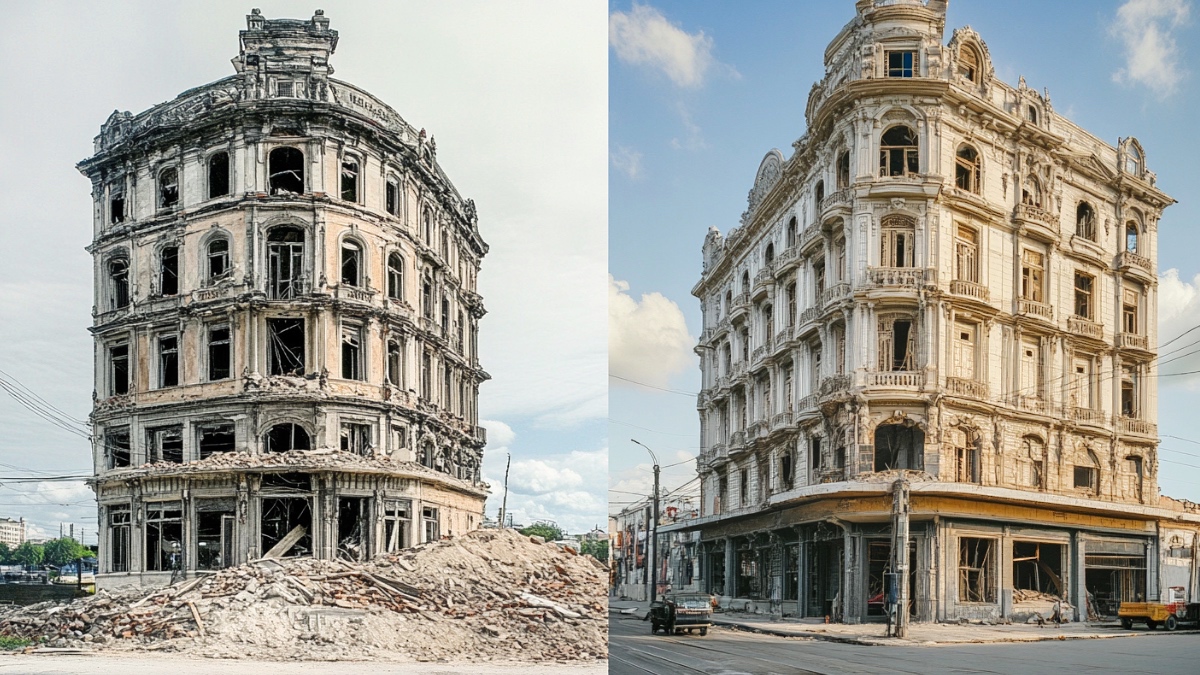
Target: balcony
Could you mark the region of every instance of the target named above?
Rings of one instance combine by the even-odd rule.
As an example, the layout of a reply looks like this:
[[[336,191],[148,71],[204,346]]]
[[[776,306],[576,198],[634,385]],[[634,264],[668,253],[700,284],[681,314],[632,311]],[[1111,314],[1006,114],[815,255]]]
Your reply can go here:
[[[374,296],[374,291],[354,286],[340,285],[335,289],[335,297],[340,300],[348,300],[360,303],[371,304]]]
[[[1153,276],[1154,271],[1152,263],[1150,259],[1129,251],[1123,251],[1117,255],[1117,267],[1123,271],[1132,270],[1139,270],[1144,272],[1148,275]]]
[[[817,240],[821,238],[821,233],[820,228],[814,225],[810,225],[802,231],[800,239],[800,250],[805,250]]]
[[[1017,303],[1017,308],[1018,314],[1031,316],[1048,321],[1053,321],[1053,308],[1049,305],[1044,303],[1022,298],[1018,298]]]
[[[817,394],[810,394],[800,399],[797,404],[795,409],[798,414],[806,411],[813,410],[817,407],[819,401]]]
[[[989,290],[981,284],[969,281],[959,280],[952,280],[950,283],[950,293],[954,295],[971,298],[983,302],[988,302],[990,298]]]
[[[1015,207],[1013,214],[1013,220],[1025,225],[1028,234],[1046,241],[1056,242],[1059,238],[1057,219],[1048,211],[1041,207],[1030,204],[1020,204]]]
[[[799,248],[796,246],[791,246],[780,253],[776,258],[773,265],[774,271],[777,276],[785,273],[794,267],[799,259]]]
[[[819,306],[826,307],[834,303],[849,297],[851,289],[850,284],[846,283],[838,283],[830,286],[822,291]]]
[[[1148,336],[1126,333],[1119,333],[1117,336],[1117,347],[1123,349],[1132,349],[1148,351]]]
[[[970,379],[955,377],[946,377],[946,392],[952,395],[985,400],[988,398],[988,387],[986,383],[980,382]]]
[[[877,287],[905,288],[914,289],[921,287],[926,283],[927,270],[918,268],[873,267],[867,269],[868,277],[868,283]]]
[[[909,388],[913,389],[921,387],[924,382],[924,373],[919,371],[884,371],[880,372],[867,372],[867,386],[893,388]]]
[[[774,276],[770,265],[768,264],[755,275],[752,286],[752,297],[757,297],[767,292],[769,288],[773,286],[775,282]]]
[[[1067,410],[1069,419],[1082,424],[1087,424],[1097,426],[1107,426],[1108,419],[1103,411],[1089,408],[1074,406],[1067,407]]]
[[[1046,414],[1048,407],[1045,400],[1039,396],[1033,395],[1017,395],[1014,403],[1014,407],[1027,412],[1031,412],[1039,414]]]
[[[820,314],[821,308],[820,306],[814,306],[806,309],[802,312],[798,318],[797,326],[802,327],[816,320]]]
[[[825,397],[840,391],[848,390],[852,383],[852,379],[850,375],[843,374],[830,376],[825,378],[821,381],[818,393],[819,397]]]
[[[792,411],[786,411],[777,414],[772,417],[770,427],[772,431],[778,430],[790,426],[792,422]]]
[[[1125,416],[1118,416],[1114,419],[1118,433],[1137,435],[1151,437],[1157,437],[1157,425],[1153,423],[1143,420]]]
[[[745,446],[746,440],[746,431],[736,431],[731,434],[728,445],[729,452],[733,452],[739,450]]]
[[[486,444],[487,442],[487,429],[482,426],[475,426],[473,429],[473,435],[475,439],[481,443]]]
[[[728,458],[728,450],[726,445],[722,443],[716,443],[710,447],[709,451],[704,456],[708,463],[714,463]]]
[[[851,188],[844,188],[826,196],[820,203],[820,212],[823,216],[828,211],[839,206],[849,206],[853,192]]]
[[[1103,325],[1094,322],[1082,317],[1076,316],[1072,316],[1068,318],[1068,331],[1081,336],[1101,340],[1103,339]]]
[[[793,327],[787,326],[777,332],[774,338],[774,344],[777,346],[784,346],[791,340]]]
[[[750,296],[749,292],[744,292],[734,296],[729,316],[730,321],[740,315],[743,315],[747,312],[750,305]]]

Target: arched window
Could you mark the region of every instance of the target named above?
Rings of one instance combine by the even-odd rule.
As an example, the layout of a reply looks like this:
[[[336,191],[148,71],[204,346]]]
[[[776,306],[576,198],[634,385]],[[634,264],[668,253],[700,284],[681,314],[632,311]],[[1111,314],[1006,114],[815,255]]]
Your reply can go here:
[[[961,145],[956,153],[956,187],[965,191],[978,194],[981,190],[980,175],[981,162],[979,154],[971,145]]]
[[[882,471],[902,469],[923,470],[924,432],[916,425],[894,424],[886,424],[876,427],[874,437],[874,471]]]
[[[774,334],[774,310],[772,305],[768,304],[763,307],[762,316],[764,331],[764,342],[772,338]]]
[[[1141,176],[1143,165],[1143,157],[1140,149],[1133,143],[1128,143],[1127,148],[1125,172],[1137,176]]]
[[[968,45],[964,45],[959,49],[958,62],[958,73],[963,78],[977,84],[979,83],[980,69],[980,59],[974,48]]]
[[[764,259],[765,265],[769,266],[773,263],[774,259],[774,248],[773,243],[768,243],[764,253]]]
[[[400,254],[394,252],[389,255],[388,262],[388,298],[399,300],[403,298],[403,275],[404,261]]]
[[[1027,121],[1033,124],[1038,124],[1038,112],[1037,108],[1032,105],[1028,105],[1026,109],[1026,117]]]
[[[1022,186],[1021,203],[1029,206],[1042,207],[1042,193],[1040,183],[1036,177],[1031,174],[1026,177]]]
[[[267,242],[268,272],[268,293],[272,299],[283,299],[295,297],[302,292],[304,241],[304,233],[300,228],[292,226],[275,227],[268,233]]]
[[[173,167],[169,167],[159,172],[158,188],[159,186],[159,206],[165,208],[176,206],[179,200],[179,179],[178,170]]]
[[[791,217],[788,222],[786,232],[786,244],[788,248],[794,247],[796,245],[797,237],[797,221],[795,217]]]
[[[817,209],[820,209],[821,203],[824,199],[825,195],[825,189],[823,180],[816,183],[814,194],[814,202]]]
[[[212,155],[208,161],[208,195],[210,199],[230,194],[229,154],[225,152],[219,152]]]
[[[358,185],[359,181],[359,163],[357,159],[351,156],[347,156],[343,158],[341,165],[340,195],[342,200],[353,202],[357,202],[359,197]]]
[[[1137,223],[1133,221],[1129,221],[1126,225],[1125,232],[1125,250],[1131,253],[1137,253],[1139,246],[1139,229]]]
[[[1076,236],[1092,241],[1096,241],[1095,220],[1095,216],[1094,211],[1088,202],[1082,201],[1077,205],[1076,222]]]
[[[433,281],[430,273],[426,271],[422,286],[422,314],[427,319],[433,319]]]
[[[172,296],[178,294],[179,288],[179,270],[178,266],[179,258],[179,248],[175,246],[168,246],[163,248],[160,254],[159,285],[159,293],[164,296]]]
[[[725,310],[724,317],[727,318],[732,308],[732,292],[729,290],[727,290],[725,296],[724,308]]]
[[[750,277],[748,271],[744,271],[742,276],[741,285],[741,289],[743,294],[748,294],[750,290]]]
[[[357,243],[350,240],[344,240],[341,249],[341,284],[356,287],[362,286],[361,272],[362,268],[362,247]]]
[[[110,309],[118,309],[130,305],[129,270],[129,263],[127,259],[120,258],[109,261],[107,267],[109,286],[109,303]]]
[[[432,246],[433,238],[433,218],[430,210],[427,208],[423,211],[422,224],[423,239],[426,245]]]
[[[849,187],[850,183],[850,152],[844,151],[838,155],[837,162],[836,161],[837,187],[840,190]]]
[[[208,244],[206,253],[207,261],[207,281],[211,283],[226,276],[230,272],[229,249],[229,240],[223,237],[211,240]]]
[[[288,194],[301,194],[305,193],[304,166],[304,154],[299,149],[285,146],[273,149],[269,156],[269,187],[271,195]]]
[[[302,426],[292,423],[284,423],[273,426],[266,435],[266,451],[271,452],[287,452],[293,450],[311,450],[310,436]]]
[[[882,134],[880,149],[880,176],[901,176],[918,173],[919,169],[918,158],[918,136],[909,126],[899,125],[890,128]]]

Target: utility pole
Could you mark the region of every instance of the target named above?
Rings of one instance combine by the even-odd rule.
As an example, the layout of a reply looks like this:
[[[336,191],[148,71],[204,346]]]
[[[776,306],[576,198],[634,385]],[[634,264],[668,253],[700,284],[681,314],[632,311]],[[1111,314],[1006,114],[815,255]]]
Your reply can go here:
[[[632,438],[632,442],[646,449],[650,454],[653,461],[654,483],[652,503],[652,526],[647,528],[651,537],[649,561],[650,565],[650,590],[649,599],[653,603],[657,597],[657,572],[658,568],[657,547],[657,527],[659,519],[659,487],[660,467],[657,459],[651,449]]]
[[[900,478],[893,485],[894,498],[893,511],[893,569],[896,576],[896,584],[898,588],[895,624],[895,637],[906,638],[908,634],[909,614],[909,563],[908,556],[910,498],[908,481],[904,478]]]
[[[508,453],[508,457],[506,463],[506,467],[504,483],[504,495],[502,501],[502,505],[500,513],[500,521],[499,525],[501,529],[506,529],[506,507],[508,488],[509,471],[511,464],[511,453]]]

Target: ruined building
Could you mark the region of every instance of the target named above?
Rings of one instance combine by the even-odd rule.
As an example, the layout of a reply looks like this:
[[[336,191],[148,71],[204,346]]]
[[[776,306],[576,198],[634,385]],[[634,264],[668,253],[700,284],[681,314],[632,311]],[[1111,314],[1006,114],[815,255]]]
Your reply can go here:
[[[1069,603],[1075,616],[1114,614],[1120,600],[1158,597],[1164,586],[1185,586],[1197,597],[1195,551],[1200,512],[1159,496],[1155,386],[1157,221],[1173,200],[1157,188],[1142,148],[1134,137],[1110,145],[1059,115],[1045,91],[998,82],[982,36],[961,27],[944,43],[946,0],[858,0],[855,15],[824,51],[825,76],[808,94],[806,132],[788,157],[774,149],[761,161],[741,224],[722,236],[714,227],[703,242],[703,275],[693,291],[703,305],[700,393],[702,509],[698,520],[660,527],[661,532],[700,531],[693,586],[724,597],[725,605],[853,622],[883,617],[884,574],[897,566],[891,541],[894,482],[909,481],[911,614],[917,620],[1016,618],[1047,611],[1056,597]]]
[[[197,88],[139,114],[114,112],[95,139],[95,155],[78,165],[93,185],[95,301],[94,488],[99,501],[101,585],[154,584],[270,554],[356,559],[471,530],[480,525],[487,486],[479,479],[484,432],[477,424],[477,386],[488,377],[477,360],[477,322],[485,311],[475,285],[486,246],[479,234],[474,203],[461,197],[437,163],[435,142],[373,95],[330,76],[338,35],[320,9],[310,20],[266,19],[255,9],[241,34],[234,75]]]

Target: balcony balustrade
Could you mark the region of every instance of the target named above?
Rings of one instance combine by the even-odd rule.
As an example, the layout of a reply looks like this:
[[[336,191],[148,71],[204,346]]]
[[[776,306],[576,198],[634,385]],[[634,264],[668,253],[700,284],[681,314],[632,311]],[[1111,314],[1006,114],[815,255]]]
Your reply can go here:
[[[1056,230],[1056,219],[1050,212],[1041,207],[1030,204],[1018,204],[1015,208],[1013,214],[1013,218],[1041,224],[1051,230]]]
[[[825,307],[850,296],[850,285],[847,283],[838,283],[832,285],[821,292],[820,307]]]
[[[871,285],[878,287],[885,287],[916,288],[925,285],[929,270],[917,268],[871,267],[868,271],[868,280]]]
[[[792,421],[792,411],[786,411],[774,415],[771,419],[771,429],[776,430],[784,428],[791,425]]]
[[[827,396],[839,391],[849,390],[852,380],[850,375],[838,375],[828,376],[822,380],[818,391],[821,397]]]
[[[1103,327],[1102,325],[1081,317],[1076,316],[1068,317],[1068,331],[1077,335],[1097,339],[1103,339]]]
[[[988,398],[988,387],[986,383],[981,382],[971,379],[955,377],[947,377],[946,383],[947,393],[953,395],[985,400]]]
[[[1039,396],[1029,395],[1017,395],[1014,402],[1015,407],[1021,410],[1042,414],[1047,413],[1047,405],[1045,400]]]
[[[730,436],[728,446],[730,453],[745,446],[746,440],[746,432],[741,430],[733,432]]]
[[[1108,419],[1103,411],[1084,407],[1074,406],[1068,407],[1069,418],[1077,422],[1087,424],[1099,426],[1107,426]]]
[[[1119,333],[1117,336],[1117,347],[1124,349],[1131,349],[1148,350],[1148,336],[1126,333]]]
[[[823,199],[820,204],[820,211],[823,213],[836,206],[845,205],[849,205],[853,191],[851,188],[845,188],[830,194]]]
[[[1153,275],[1154,268],[1151,260],[1147,258],[1130,251],[1123,251],[1118,255],[1117,264],[1119,269],[1137,268]]]
[[[1041,302],[1020,298],[1018,301],[1018,313],[1035,317],[1051,321],[1053,320],[1053,308],[1049,305]]]
[[[796,412],[803,412],[815,409],[819,403],[817,394],[811,394],[801,398],[796,405]]]
[[[1119,433],[1130,434],[1153,437],[1157,437],[1157,425],[1147,421],[1135,418],[1124,416],[1117,416],[1115,419],[1117,429]]]
[[[990,298],[989,290],[984,286],[978,283],[962,280],[952,280],[950,283],[950,290],[951,294],[975,299],[984,302],[988,302]]]
[[[867,372],[867,385],[875,387],[906,388],[918,388],[924,383],[924,373],[917,371],[884,371],[880,372]]]

